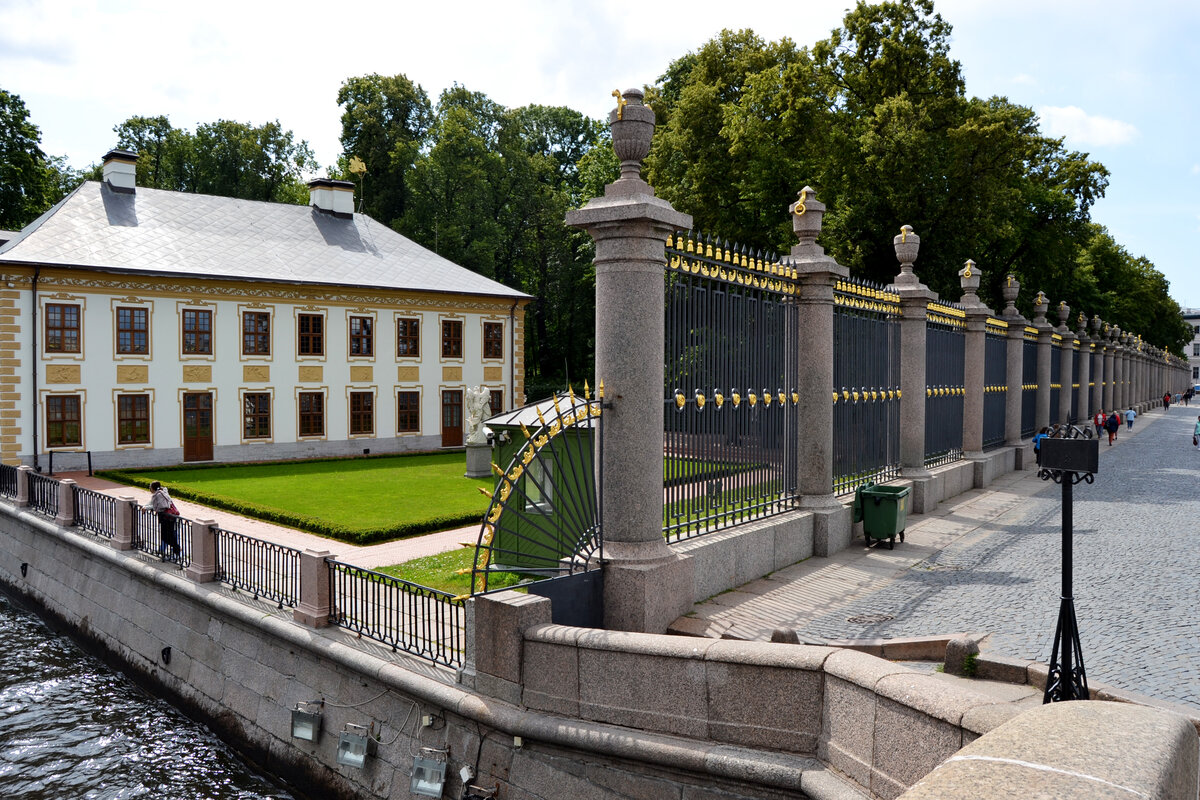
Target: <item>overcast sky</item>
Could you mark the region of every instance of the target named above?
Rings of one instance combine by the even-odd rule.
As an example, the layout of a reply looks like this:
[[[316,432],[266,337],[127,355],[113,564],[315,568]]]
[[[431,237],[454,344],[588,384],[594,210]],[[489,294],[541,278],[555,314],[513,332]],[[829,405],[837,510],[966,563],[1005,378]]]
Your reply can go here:
[[[20,95],[43,134],[43,149],[83,168],[116,144],[112,128],[131,115],[167,115],[175,126],[187,128],[224,118],[257,124],[276,119],[311,145],[321,165],[332,163],[340,151],[337,88],[349,75],[404,73],[434,98],[455,81],[510,107],[534,103],[567,106],[601,119],[612,105],[611,90],[653,82],[673,59],[702,45],[722,28],[751,28],[770,41],[786,36],[808,47],[838,26],[850,0],[610,1],[536,0],[429,2],[261,2],[213,0],[204,3],[0,0],[0,87]],[[1107,0],[937,0],[936,10],[955,27],[950,53],[963,64],[969,95],[1001,95],[1038,111],[1045,131],[1106,165],[1112,173],[1107,195],[1093,208],[1093,217],[1133,254],[1146,256],[1171,281],[1171,294],[1183,306],[1200,306],[1200,272],[1195,265],[1200,233],[1200,152],[1197,148],[1200,4],[1191,0],[1146,0],[1136,3]]]

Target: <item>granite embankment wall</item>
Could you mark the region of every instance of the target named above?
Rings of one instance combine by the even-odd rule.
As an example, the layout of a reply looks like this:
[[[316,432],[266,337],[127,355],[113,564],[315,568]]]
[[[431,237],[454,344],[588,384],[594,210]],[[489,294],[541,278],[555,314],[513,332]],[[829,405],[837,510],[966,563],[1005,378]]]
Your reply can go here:
[[[407,797],[413,755],[426,748],[447,753],[446,797],[461,797],[463,766],[476,774],[470,783],[492,789],[504,800],[659,798],[690,800],[808,797],[833,800],[898,796],[941,764],[916,791],[921,798],[978,797],[980,765],[1013,770],[1016,757],[987,755],[1014,746],[1008,725],[1034,726],[1016,738],[1061,736],[1063,719],[1026,723],[1015,708],[866,654],[833,648],[698,639],[570,628],[550,624],[549,600],[510,592],[473,602],[473,656],[460,675],[356,639],[342,630],[297,625],[289,614],[215,584],[197,584],[155,563],[0,501],[0,581],[216,730],[258,764],[316,796]],[[1113,740],[1131,768],[1117,784],[1145,797],[1195,798],[1197,737],[1188,722],[1161,711],[1118,706],[1082,726],[1089,741]],[[362,770],[336,765],[337,734],[347,722],[371,727],[378,744]],[[324,699],[324,733],[315,745],[290,738],[290,709],[296,702]]]

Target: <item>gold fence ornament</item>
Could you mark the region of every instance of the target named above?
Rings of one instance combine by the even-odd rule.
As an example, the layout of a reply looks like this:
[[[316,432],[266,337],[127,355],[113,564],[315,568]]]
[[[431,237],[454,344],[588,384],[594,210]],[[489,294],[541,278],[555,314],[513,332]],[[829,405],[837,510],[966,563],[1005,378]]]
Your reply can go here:
[[[703,409],[706,403],[706,399],[705,395],[701,392],[697,390],[695,393],[695,399],[697,407],[700,411]]]
[[[617,120],[623,120],[623,111],[628,102],[624,99],[619,90],[613,89],[612,96],[617,98]]]
[[[718,408],[718,409],[722,408],[725,400],[723,393],[718,390],[714,391],[714,400]]]
[[[799,198],[794,208],[794,212],[796,216],[803,216],[806,212],[807,189],[802,189],[799,195]]]
[[[676,391],[674,398],[675,404],[678,409],[682,409],[685,405],[686,401],[684,396],[681,391]]]
[[[756,406],[757,402],[757,396],[752,390],[748,395],[748,401],[751,407]]]
[[[735,408],[739,407],[741,400],[741,395],[736,390],[732,392],[732,401]]]

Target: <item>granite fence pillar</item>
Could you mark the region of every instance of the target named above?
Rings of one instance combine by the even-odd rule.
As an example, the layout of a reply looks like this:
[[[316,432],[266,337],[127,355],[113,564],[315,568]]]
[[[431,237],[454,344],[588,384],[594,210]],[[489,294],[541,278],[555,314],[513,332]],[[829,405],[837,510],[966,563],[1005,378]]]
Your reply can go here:
[[[1093,316],[1091,322],[1093,346],[1093,387],[1091,409],[1093,415],[1097,411],[1106,409],[1104,395],[1104,387],[1106,379],[1104,356],[1104,339],[1101,333],[1101,322],[1099,316]]]
[[[1103,388],[1102,405],[1106,412],[1111,412],[1114,408],[1114,363],[1115,345],[1113,341],[1114,331],[1112,326],[1106,324],[1103,331],[1105,348],[1104,353],[1104,367],[1105,383]]]
[[[1039,291],[1035,301],[1032,327],[1037,329],[1036,373],[1037,383],[1035,407],[1035,431],[1050,425],[1050,399],[1051,385],[1053,378],[1051,349],[1053,345],[1054,330],[1046,318],[1048,303],[1045,294]]]
[[[61,479],[55,488],[57,493],[58,509],[54,520],[56,524],[65,527],[74,525],[74,513],[75,499],[74,490],[77,483],[72,479]]]
[[[1059,324],[1057,331],[1060,337],[1060,373],[1056,378],[1060,385],[1059,398],[1059,406],[1056,410],[1058,421],[1063,424],[1071,423],[1071,412],[1074,387],[1073,382],[1074,375],[1073,354],[1075,350],[1075,336],[1066,323],[1070,313],[1070,307],[1061,301],[1058,307]]]
[[[114,534],[110,544],[113,549],[121,551],[133,550],[134,531],[137,505],[135,498],[127,496],[118,496],[115,504],[114,521]]]
[[[913,264],[919,252],[920,237],[907,224],[892,241],[902,270],[888,290],[898,294],[900,307],[901,375],[900,438],[901,476],[918,484],[929,480],[930,474],[925,465],[926,383],[926,344],[928,303],[936,298],[936,294],[919,281],[913,270]],[[913,511],[924,514],[925,508],[917,508],[917,499],[926,494],[915,485]]]
[[[664,291],[665,241],[674,230],[691,228],[692,218],[673,209],[640,176],[640,163],[649,152],[655,119],[640,90],[630,88],[610,115],[614,149],[621,162],[621,178],[605,187],[605,195],[566,215],[567,225],[586,229],[595,241],[596,297],[596,377],[605,383],[604,437],[601,496],[605,547],[604,588],[604,624],[607,629],[660,633],[692,607],[692,565],[669,549],[662,535]]]
[[[300,556],[300,600],[293,612],[293,620],[310,627],[319,628],[327,626],[332,610],[332,582],[327,560],[334,557],[330,552],[306,550]]]
[[[216,556],[216,530],[219,524],[213,520],[192,520],[190,527],[190,564],[185,570],[185,576],[194,582],[203,583],[214,581],[217,569]]]
[[[797,349],[799,407],[806,409],[804,423],[799,426],[796,443],[798,468],[797,485],[801,507],[814,513],[814,554],[827,557],[848,545],[851,526],[848,511],[833,495],[833,406],[830,401],[834,380],[833,330],[834,326],[834,289],[837,279],[848,277],[849,271],[824,253],[816,238],[820,232],[825,205],[818,200],[813,189],[806,185],[789,209],[799,243],[792,247],[789,262],[796,272],[799,327]]]
[[[1079,373],[1077,377],[1078,389],[1079,424],[1089,423],[1096,410],[1091,407],[1091,338],[1087,335],[1086,318],[1081,312],[1078,319],[1079,328],[1076,334],[1079,344]]]
[[[977,292],[983,274],[972,260],[968,260],[962,270],[958,272],[963,293],[960,303],[966,314],[966,326],[964,348],[964,379],[962,444],[964,457],[970,459],[979,459],[983,457],[983,438],[986,348],[986,324],[993,311],[980,301]]]
[[[14,499],[15,506],[20,507],[26,507],[30,505],[30,481],[29,477],[33,471],[32,467],[25,465],[17,466],[17,476],[16,495]]]
[[[1001,317],[1007,324],[1005,423],[1005,446],[1017,448],[1017,469],[1023,469],[1023,450],[1021,446],[1021,430],[1024,345],[1024,331],[1027,321],[1016,309],[1015,301],[1019,295],[1020,282],[1010,273],[1001,289],[1006,305]]]
[[[1113,326],[1113,410],[1124,410],[1124,395],[1123,386],[1125,378],[1124,372],[1122,334],[1119,327]]]

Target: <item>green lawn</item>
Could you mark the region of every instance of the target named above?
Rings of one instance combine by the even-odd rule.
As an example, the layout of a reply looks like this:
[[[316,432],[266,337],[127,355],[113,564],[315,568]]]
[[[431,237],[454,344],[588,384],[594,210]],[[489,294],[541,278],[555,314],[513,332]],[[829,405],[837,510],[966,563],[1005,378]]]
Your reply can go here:
[[[478,523],[490,502],[477,488],[493,489],[493,478],[465,479],[465,458],[462,452],[414,455],[347,459],[115,471],[99,473],[104,477],[144,487],[157,478],[167,485],[173,496],[361,544]]]
[[[470,547],[419,558],[398,565],[381,568],[379,571],[412,583],[444,591],[456,595],[464,595],[471,593],[471,574],[457,574],[459,570],[472,569],[476,548]],[[489,575],[489,589],[494,589],[513,586],[523,580],[519,574],[505,572],[496,572]]]

